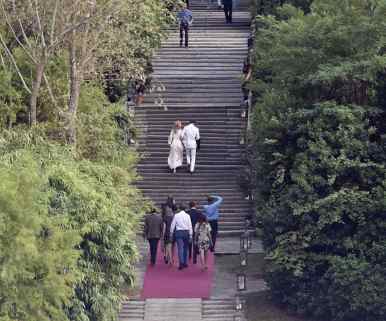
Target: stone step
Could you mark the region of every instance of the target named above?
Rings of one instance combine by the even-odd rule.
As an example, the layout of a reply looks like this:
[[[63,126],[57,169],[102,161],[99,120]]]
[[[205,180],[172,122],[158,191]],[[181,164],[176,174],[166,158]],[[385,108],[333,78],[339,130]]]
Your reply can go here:
[[[182,315],[184,321],[198,321],[202,320],[202,306],[201,299],[146,299],[145,317],[145,321],[180,321]]]
[[[141,300],[127,300],[122,303],[122,306],[119,315],[119,319],[122,321],[133,321],[144,320],[145,310],[145,302]]]
[[[234,317],[236,314],[239,315],[241,314],[235,310],[235,306],[236,302],[235,299],[222,298],[218,299],[203,300],[202,307],[202,314],[203,320],[208,321],[234,321]],[[244,316],[243,317],[244,320]]]

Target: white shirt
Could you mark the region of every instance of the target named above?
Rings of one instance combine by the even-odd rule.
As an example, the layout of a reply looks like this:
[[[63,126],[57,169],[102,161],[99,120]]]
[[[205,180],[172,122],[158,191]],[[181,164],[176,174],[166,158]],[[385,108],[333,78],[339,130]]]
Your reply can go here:
[[[196,140],[200,139],[199,129],[192,123],[184,127],[183,132],[182,134],[185,147],[186,148],[193,148],[193,149],[197,148]]]
[[[193,233],[192,225],[190,217],[185,211],[181,211],[177,213],[176,213],[171,224],[170,232],[172,237],[172,235],[175,229],[177,231],[182,230],[188,230],[189,232],[190,237],[192,237]]]

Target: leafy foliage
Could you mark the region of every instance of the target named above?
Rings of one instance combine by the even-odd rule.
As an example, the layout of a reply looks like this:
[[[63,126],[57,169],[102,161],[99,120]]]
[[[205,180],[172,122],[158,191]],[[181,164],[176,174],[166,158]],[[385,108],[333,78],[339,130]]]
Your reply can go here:
[[[47,320],[55,320],[53,312],[58,315],[57,320],[112,320],[116,318],[120,302],[120,290],[123,284],[131,284],[133,276],[133,264],[136,260],[137,254],[134,242],[137,225],[145,210],[145,203],[137,189],[131,186],[136,178],[134,167],[136,163],[135,151],[130,151],[118,137],[121,130],[113,118],[114,112],[104,112],[106,136],[101,133],[96,137],[105,152],[109,151],[107,147],[111,144],[117,148],[116,152],[111,151],[110,157],[100,158],[101,149],[90,156],[87,152],[81,152],[76,158],[70,149],[48,140],[45,136],[46,128],[37,128],[33,131],[13,130],[3,132],[1,138],[2,144],[1,155],[4,178],[1,182],[1,199],[8,200],[9,204],[2,201],[3,227],[0,237],[5,242],[1,249],[12,258],[12,253],[21,253],[2,268],[10,271],[15,270],[20,277],[24,274],[24,269],[18,269],[19,264],[30,270],[29,261],[38,262],[53,275],[48,274],[46,282],[43,276],[34,282],[25,283],[25,296],[16,296],[22,288],[23,282],[12,287],[16,292],[14,297],[2,290],[1,296],[3,300],[0,306],[0,316],[7,313],[7,306],[12,313],[8,312],[9,320],[35,320],[33,314],[37,314],[36,320],[46,320],[40,310],[45,310],[38,305],[34,305],[28,297],[42,288],[48,288],[49,292],[40,294],[39,303],[47,301]],[[33,255],[27,256],[28,251],[32,250],[31,234],[35,233],[37,238],[42,232],[59,236],[39,241],[42,250],[36,249],[36,260]],[[12,274],[3,272],[4,281],[13,280]],[[20,235],[20,242],[14,242],[17,231]],[[85,132],[86,142],[92,139],[86,136],[95,132]],[[66,234],[73,237],[64,244]],[[10,234],[9,226],[14,226],[15,232]],[[71,271],[63,276],[61,271]],[[108,115],[112,117],[111,121],[107,123]],[[31,215],[31,220],[26,220],[26,216]],[[11,216],[14,211],[19,216]],[[19,188],[13,188],[17,183]]]
[[[386,63],[384,43],[386,4],[383,0],[368,2],[352,0],[343,2],[314,0],[310,15],[288,4],[277,9],[277,16],[258,17],[254,63],[255,81],[250,85],[257,98],[253,119],[252,137],[258,218],[262,225],[268,265],[266,277],[275,299],[301,312],[334,320],[357,321],[376,321],[385,319],[386,285],[386,227],[385,130],[384,123],[386,107],[382,102],[385,94],[384,78]]]

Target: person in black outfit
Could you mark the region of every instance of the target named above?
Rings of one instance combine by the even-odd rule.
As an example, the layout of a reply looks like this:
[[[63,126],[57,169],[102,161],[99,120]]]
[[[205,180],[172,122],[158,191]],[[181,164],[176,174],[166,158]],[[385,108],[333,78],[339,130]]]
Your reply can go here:
[[[175,242],[174,238],[170,236],[170,229],[172,221],[173,221],[174,215],[177,210],[173,197],[170,196],[169,195],[165,204],[162,204],[162,216],[164,223],[165,228],[164,229],[164,260],[166,264],[174,265],[173,264],[173,250]]]
[[[233,0],[223,0],[223,4],[225,16],[226,23],[232,23],[232,20]]]
[[[189,215],[191,219],[193,230],[193,240],[195,240],[195,234],[194,232],[195,226],[198,220],[198,217],[203,214],[198,210],[197,209],[197,204],[195,201],[191,201],[189,204],[190,209],[187,212]],[[189,260],[193,258],[193,264],[197,264],[197,254],[196,245],[192,242],[189,246]]]

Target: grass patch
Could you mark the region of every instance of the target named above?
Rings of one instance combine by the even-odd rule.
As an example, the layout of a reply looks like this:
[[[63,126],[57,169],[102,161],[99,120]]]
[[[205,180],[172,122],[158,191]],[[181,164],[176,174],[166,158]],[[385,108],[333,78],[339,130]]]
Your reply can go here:
[[[252,275],[256,278],[263,278],[264,264],[264,254],[248,254],[248,266],[243,269],[247,275]],[[240,270],[240,260],[239,255],[217,255],[216,258],[216,263],[221,270],[226,270],[230,273],[237,274]]]
[[[314,319],[299,316],[291,313],[285,309],[276,305],[270,300],[270,296],[268,290],[263,292],[249,294],[245,296],[246,300],[247,310],[247,320],[250,321],[317,321]]]

